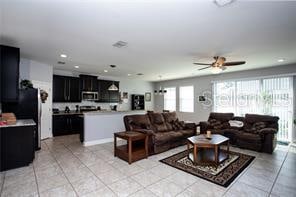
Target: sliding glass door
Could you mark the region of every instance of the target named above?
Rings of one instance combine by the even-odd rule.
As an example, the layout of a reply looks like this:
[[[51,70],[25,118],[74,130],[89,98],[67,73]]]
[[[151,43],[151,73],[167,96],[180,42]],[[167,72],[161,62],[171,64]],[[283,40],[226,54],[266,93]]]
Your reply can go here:
[[[213,86],[214,96],[214,111],[219,112],[232,112],[239,116],[243,116],[247,113],[251,113],[271,115],[280,116],[279,124],[278,141],[291,141],[292,136],[293,112],[293,77],[278,77],[276,78],[267,78],[247,80],[225,81],[219,82],[215,82]]]

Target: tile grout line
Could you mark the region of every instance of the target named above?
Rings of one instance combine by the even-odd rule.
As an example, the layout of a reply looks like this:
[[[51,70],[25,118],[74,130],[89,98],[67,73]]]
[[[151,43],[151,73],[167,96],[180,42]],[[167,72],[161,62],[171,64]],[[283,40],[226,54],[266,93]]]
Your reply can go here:
[[[37,178],[36,172],[35,169],[33,162],[32,164],[34,173],[35,181],[37,186],[37,190],[38,196],[40,196],[40,192],[38,183]]]
[[[61,170],[63,174],[72,188],[74,192],[76,195],[77,196],[79,196],[71,182],[69,180],[64,171],[57,160],[55,156],[51,151],[52,150],[48,149],[52,155],[57,164]],[[48,147],[47,143],[45,141],[46,146]],[[66,147],[63,142],[63,145],[66,149]],[[57,188],[62,186],[59,186],[55,188]],[[52,188],[48,190],[54,189],[54,188]]]
[[[287,151],[285,156],[284,161],[283,161],[281,166],[273,183],[273,184],[269,193],[269,197],[270,196],[274,187],[279,175],[284,164],[287,158],[288,154],[290,150],[290,144],[288,150],[289,151]]]
[[[4,190],[4,185],[6,173],[5,171],[3,174],[3,181],[0,187],[0,197],[2,196],[3,188]]]
[[[83,165],[98,179],[101,181],[103,185],[104,185],[112,191],[112,193],[113,193],[117,196],[115,192],[106,184],[91,170],[88,166],[83,163],[83,161],[81,161],[81,159],[75,155],[71,149],[64,145],[66,149],[68,149],[74,157],[76,157],[82,164]],[[94,154],[93,151],[87,148],[86,149],[88,150]],[[88,193],[87,194],[92,193],[90,192]],[[72,185],[71,182],[70,184]],[[85,195],[86,195],[86,194],[82,194]],[[92,192],[94,192],[93,190]]]

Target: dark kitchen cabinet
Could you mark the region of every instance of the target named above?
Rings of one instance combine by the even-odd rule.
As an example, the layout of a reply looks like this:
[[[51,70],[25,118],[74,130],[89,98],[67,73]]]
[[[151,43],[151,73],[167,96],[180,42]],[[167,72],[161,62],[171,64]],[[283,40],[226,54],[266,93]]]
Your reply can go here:
[[[84,91],[92,91],[96,92],[98,91],[98,87],[97,78],[96,76],[84,75],[80,75],[81,90]]]
[[[119,90],[117,91],[109,91],[109,97],[110,103],[118,103],[119,101]],[[115,81],[114,80],[114,85],[116,85],[119,89],[119,82]]]
[[[1,159],[0,171],[12,169],[29,165],[33,161],[35,154],[34,140],[35,134],[35,126],[21,126],[19,127],[12,127],[0,128],[0,161]]]
[[[77,134],[81,133],[82,127],[79,115],[53,115],[53,136],[69,135],[73,134]]]
[[[1,101],[4,102],[17,102],[18,98],[19,80],[19,75],[20,49],[18,48],[0,45],[0,53],[1,61],[0,65],[1,71],[0,76],[1,74]]]
[[[114,83],[119,89],[119,83],[118,81],[114,81],[102,80],[98,80],[99,92],[99,98],[98,102],[102,102],[115,103],[119,102],[119,90],[117,91],[109,91],[108,88]]]
[[[53,102],[80,102],[81,100],[80,82],[79,78],[75,77],[71,77],[54,75],[53,78]]]

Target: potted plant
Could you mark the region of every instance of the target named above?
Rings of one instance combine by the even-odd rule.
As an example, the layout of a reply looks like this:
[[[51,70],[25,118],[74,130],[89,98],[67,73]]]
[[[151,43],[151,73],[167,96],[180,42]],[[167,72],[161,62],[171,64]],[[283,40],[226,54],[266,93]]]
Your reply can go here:
[[[21,89],[23,89],[33,88],[33,85],[31,81],[27,79],[23,79],[23,81],[22,79],[20,83]]]

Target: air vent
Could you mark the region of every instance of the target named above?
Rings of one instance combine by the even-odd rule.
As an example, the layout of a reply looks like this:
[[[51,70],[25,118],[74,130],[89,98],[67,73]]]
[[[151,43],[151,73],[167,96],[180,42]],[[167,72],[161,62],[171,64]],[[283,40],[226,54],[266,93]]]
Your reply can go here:
[[[117,66],[115,65],[110,65],[111,68],[115,68]]]
[[[66,63],[62,61],[58,61],[57,63],[63,65]]]
[[[127,46],[127,42],[121,41],[119,41],[114,44],[113,45],[114,47],[121,48]]]
[[[139,76],[145,75],[142,73],[137,73],[138,77]]]

